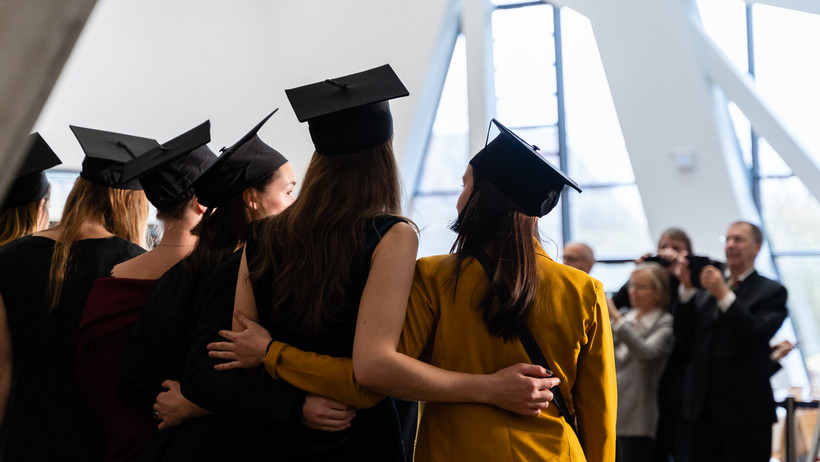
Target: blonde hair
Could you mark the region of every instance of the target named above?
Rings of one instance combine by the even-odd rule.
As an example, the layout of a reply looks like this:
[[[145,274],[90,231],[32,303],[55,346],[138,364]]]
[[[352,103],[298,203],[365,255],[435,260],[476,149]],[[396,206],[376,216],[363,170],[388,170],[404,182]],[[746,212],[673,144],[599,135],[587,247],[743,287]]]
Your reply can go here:
[[[656,295],[658,306],[667,311],[671,302],[670,287],[670,283],[668,274],[664,268],[659,264],[654,262],[648,262],[637,266],[631,274],[642,273],[649,276],[652,287]]]
[[[11,207],[4,209],[0,212],[0,247],[20,237],[39,231],[39,227],[42,199],[37,200],[17,207]],[[45,204],[47,204],[50,192],[45,197]]]
[[[143,191],[137,191],[111,188],[93,183],[80,177],[78,177],[66,201],[60,224],[62,228],[52,255],[49,273],[50,310],[58,305],[61,296],[66,273],[71,264],[72,252],[72,245],[78,240],[82,224],[89,221],[100,221],[107,231],[142,247],[146,247],[146,238],[148,211],[148,201]]]

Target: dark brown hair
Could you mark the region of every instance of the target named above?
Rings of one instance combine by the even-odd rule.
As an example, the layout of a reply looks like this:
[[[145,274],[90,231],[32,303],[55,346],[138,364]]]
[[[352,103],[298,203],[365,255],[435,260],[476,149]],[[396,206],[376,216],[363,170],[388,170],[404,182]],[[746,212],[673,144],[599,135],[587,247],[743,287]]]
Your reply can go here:
[[[184,264],[201,274],[206,274],[212,270],[225,258],[234,252],[245,242],[252,217],[241,193],[228,199],[209,214],[205,214],[200,221],[190,232],[198,238],[197,243],[191,253],[183,260]],[[263,192],[270,182],[274,180],[279,171],[278,169],[249,188]]]
[[[271,317],[276,322],[284,322],[292,331],[306,335],[321,333],[331,323],[339,319],[341,302],[346,299],[351,281],[351,267],[366,255],[365,233],[375,217],[382,214],[400,214],[401,189],[391,141],[384,144],[358,153],[328,156],[315,152],[308,167],[299,196],[289,208],[276,216],[268,218],[262,228],[260,241],[262,264],[251,272],[251,280],[257,281],[272,272],[274,285]]]
[[[669,228],[662,233],[659,239],[658,243],[658,247],[660,247],[661,241],[666,238],[677,240],[683,242],[686,248],[687,253],[691,255],[693,253],[691,240],[687,233],[681,229],[672,227],[674,228]]]
[[[452,227],[458,235],[451,250],[456,255],[456,263],[449,279],[455,290],[463,262],[474,252],[486,251],[494,267],[489,287],[478,306],[488,330],[491,334],[502,337],[507,341],[516,338],[518,328],[525,323],[539,283],[536,258],[537,218],[518,212],[514,203],[500,192],[492,183],[483,180],[477,171],[473,169],[473,192]],[[560,198],[560,191],[554,191],[547,200],[554,206]],[[508,289],[510,297],[504,299]]]

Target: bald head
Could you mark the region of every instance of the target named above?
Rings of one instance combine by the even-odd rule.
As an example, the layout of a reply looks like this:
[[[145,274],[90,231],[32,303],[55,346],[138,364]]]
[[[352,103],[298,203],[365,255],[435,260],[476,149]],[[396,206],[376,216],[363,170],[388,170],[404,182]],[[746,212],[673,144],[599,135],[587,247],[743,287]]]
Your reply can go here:
[[[589,273],[595,261],[594,254],[592,248],[585,244],[581,243],[571,243],[566,243],[563,254],[563,262],[564,264],[578,269],[587,273]]]

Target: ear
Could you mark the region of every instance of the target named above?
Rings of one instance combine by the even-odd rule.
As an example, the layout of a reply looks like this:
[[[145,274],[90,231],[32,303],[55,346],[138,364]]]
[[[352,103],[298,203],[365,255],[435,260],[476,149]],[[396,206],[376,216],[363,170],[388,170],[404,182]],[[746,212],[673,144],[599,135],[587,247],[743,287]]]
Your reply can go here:
[[[192,204],[192,206],[194,210],[197,214],[202,215],[207,211],[207,207],[201,204],[196,196],[194,196],[194,200]]]
[[[246,188],[242,193],[243,200],[248,208],[253,210],[257,210],[258,206],[257,204],[255,192],[253,188]]]

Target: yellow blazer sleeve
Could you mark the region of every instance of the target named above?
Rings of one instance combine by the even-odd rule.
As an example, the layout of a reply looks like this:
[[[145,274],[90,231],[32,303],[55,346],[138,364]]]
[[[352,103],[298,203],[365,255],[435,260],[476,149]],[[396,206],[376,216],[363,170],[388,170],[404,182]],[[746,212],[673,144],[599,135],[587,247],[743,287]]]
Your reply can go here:
[[[432,289],[430,275],[432,270],[424,258],[417,261],[406,314],[405,322],[397,349],[401,353],[414,358],[420,358],[432,337],[438,317],[436,310],[439,305],[435,300],[436,291]]]
[[[595,280],[594,285],[596,299],[592,316],[586,329],[587,343],[582,347],[578,360],[576,381],[572,391],[579,431],[581,435],[581,441],[587,460],[594,461],[611,462],[615,460],[615,435],[617,411],[617,390],[613,343],[608,311],[602,284]]]
[[[386,396],[359,385],[354,376],[351,358],[339,358],[305,351],[281,342],[273,341],[264,360],[265,367],[271,377],[284,381],[306,392],[326,397],[342,403],[361,409],[369,408],[381,401]]]

